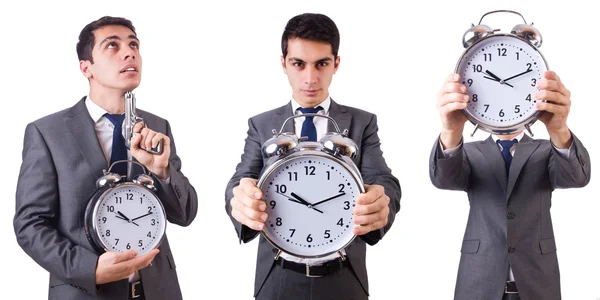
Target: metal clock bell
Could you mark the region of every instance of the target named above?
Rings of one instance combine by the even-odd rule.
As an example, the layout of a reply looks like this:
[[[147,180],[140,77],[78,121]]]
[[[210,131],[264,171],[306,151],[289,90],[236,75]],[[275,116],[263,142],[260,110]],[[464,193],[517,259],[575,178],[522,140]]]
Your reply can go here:
[[[463,111],[475,128],[471,136],[479,129],[491,133],[499,135],[515,133],[526,129],[533,136],[530,126],[537,120],[539,113],[535,107],[536,100],[533,95],[537,92],[536,83],[543,78],[543,73],[548,70],[548,64],[538,48],[542,46],[542,37],[539,31],[531,25],[527,24],[522,15],[517,12],[508,10],[497,10],[486,13],[482,16],[478,25],[473,25],[463,36],[463,45],[466,49],[460,58],[456,66],[455,72],[461,76],[461,83],[467,87],[467,93],[470,97],[470,103]],[[505,12],[520,15],[524,22],[513,27],[510,33],[496,33],[499,29],[494,29],[481,23],[484,17],[491,13]]]
[[[264,143],[262,149],[262,156],[268,160],[259,177],[258,186],[263,191],[263,199],[267,204],[266,212],[270,215],[261,234],[279,251],[276,257],[282,252],[304,258],[318,258],[337,252],[341,255],[341,250],[348,246],[355,237],[353,233],[353,210],[357,196],[365,191],[362,177],[357,167],[352,160],[358,153],[357,144],[347,137],[348,129],[341,132],[335,120],[328,116],[316,114],[302,114],[286,119],[279,132],[273,129],[273,137]],[[307,116],[321,117],[329,119],[335,127],[336,131],[325,134],[318,142],[307,141],[303,138],[298,138],[295,134],[283,131],[285,124],[291,119]]]

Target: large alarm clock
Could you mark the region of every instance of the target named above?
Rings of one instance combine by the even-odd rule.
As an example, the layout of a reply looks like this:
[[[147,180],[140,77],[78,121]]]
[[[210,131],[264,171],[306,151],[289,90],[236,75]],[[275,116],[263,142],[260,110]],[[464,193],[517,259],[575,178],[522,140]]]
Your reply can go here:
[[[258,187],[263,191],[263,199],[267,205],[266,211],[269,216],[262,234],[273,246],[281,251],[301,258],[318,258],[337,252],[341,254],[341,250],[348,246],[355,237],[353,233],[353,208],[359,195],[365,191],[363,181],[358,169],[352,160],[357,154],[357,146],[347,135],[347,129],[342,134],[332,117],[316,114],[304,114],[290,117],[286,120],[279,133],[274,129],[274,136],[263,144],[262,153],[267,162],[259,178]],[[285,123],[292,118],[310,116],[328,118],[334,125],[337,131],[325,134],[318,142],[305,141],[292,133],[282,133]]]
[[[466,49],[457,64],[455,72],[461,76],[461,83],[467,87],[466,94],[470,96],[470,101],[467,107],[463,111],[471,122],[475,125],[474,133],[478,129],[498,135],[515,133],[527,129],[532,136],[530,126],[537,120],[539,113],[535,108],[537,100],[533,96],[538,90],[535,85],[543,78],[544,71],[548,71],[548,64],[538,48],[542,45],[542,38],[539,31],[531,25],[526,24],[525,19],[517,12],[506,10],[499,10],[486,13],[482,17],[478,25],[474,25],[463,35],[463,45]],[[517,25],[508,33],[498,33],[490,27],[480,23],[486,15],[497,12],[507,12],[517,14],[523,18],[524,24]]]
[[[131,181],[118,174],[109,171],[117,163],[130,162],[138,164],[145,170],[142,164],[134,161],[123,160],[114,162],[107,171],[103,171],[104,175],[96,181],[97,189],[90,198],[86,208],[84,220],[85,231],[89,241],[99,254],[109,251],[123,252],[135,248],[140,256],[158,247],[164,238],[167,220],[164,208],[160,200],[155,194],[157,190],[151,177],[147,174],[141,174]]]

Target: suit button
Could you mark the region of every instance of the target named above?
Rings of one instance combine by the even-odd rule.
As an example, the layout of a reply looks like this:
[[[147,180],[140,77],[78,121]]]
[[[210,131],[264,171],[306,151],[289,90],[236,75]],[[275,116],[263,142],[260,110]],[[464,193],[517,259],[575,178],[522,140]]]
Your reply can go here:
[[[507,214],[507,218],[509,219],[513,219],[515,216],[515,214],[511,212]]]
[[[511,247],[508,248],[508,252],[511,253],[513,253],[517,250],[515,248],[511,246]]]

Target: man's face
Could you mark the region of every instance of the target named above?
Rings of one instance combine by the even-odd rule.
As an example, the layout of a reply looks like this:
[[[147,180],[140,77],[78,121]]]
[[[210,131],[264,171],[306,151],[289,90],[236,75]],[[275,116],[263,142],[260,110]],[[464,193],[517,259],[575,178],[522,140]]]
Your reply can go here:
[[[96,89],[112,89],[124,93],[127,91],[135,89],[140,83],[141,79],[142,61],[139,50],[139,41],[132,30],[126,27],[117,25],[108,25],[95,30],[95,44],[92,52],[93,64],[89,61],[80,61],[80,69],[90,81],[90,85]]]
[[[287,57],[281,57],[281,61],[284,73],[288,76],[289,83],[292,88],[294,98],[302,107],[315,107],[328,97],[328,89],[333,76],[339,67],[340,57],[334,58],[332,51],[331,44],[306,40],[295,38],[288,41]]]

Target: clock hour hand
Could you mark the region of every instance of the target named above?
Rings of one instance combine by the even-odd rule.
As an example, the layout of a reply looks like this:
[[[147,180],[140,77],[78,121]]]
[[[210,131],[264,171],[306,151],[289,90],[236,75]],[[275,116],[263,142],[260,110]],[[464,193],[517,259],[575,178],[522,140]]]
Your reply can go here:
[[[505,79],[504,80],[505,83],[507,81],[515,78],[530,72],[534,70],[530,69],[528,69],[528,70],[518,74]]]
[[[492,77],[491,78],[486,76],[484,76],[484,78],[496,81],[500,83],[511,87],[513,88],[515,87],[510,84],[506,83],[504,79],[504,81],[490,71],[488,70],[486,70],[485,73]]]
[[[313,207],[314,205],[310,203],[303,199],[293,192],[292,191],[291,196],[295,198],[299,201],[301,202],[309,208],[311,208],[321,213],[323,213],[322,211],[317,209]]]
[[[342,196],[346,194],[345,193],[341,193],[341,194],[336,195],[332,197],[326,199],[318,202],[312,205],[313,207],[326,202],[337,198]]]
[[[116,217],[120,219],[124,220],[137,226],[140,226],[136,223],[132,221],[134,220],[131,220],[122,213],[123,212],[117,211],[117,213]]]
[[[318,209],[314,208],[313,208],[311,204],[303,200],[302,201],[290,198],[290,197],[282,193],[276,192],[279,194],[286,197],[288,200],[299,204],[304,205],[312,209],[321,213],[323,213],[324,212]],[[295,195],[295,193],[293,193],[291,194]]]

